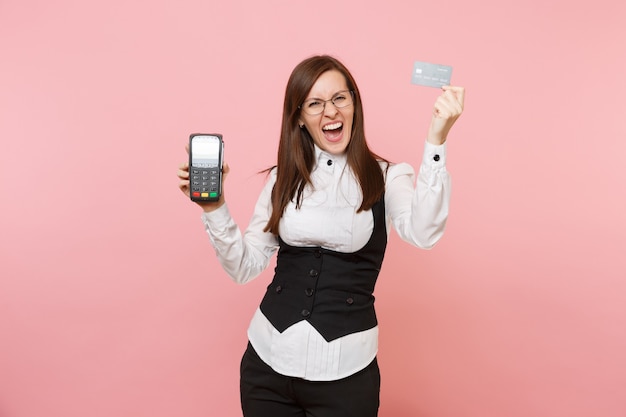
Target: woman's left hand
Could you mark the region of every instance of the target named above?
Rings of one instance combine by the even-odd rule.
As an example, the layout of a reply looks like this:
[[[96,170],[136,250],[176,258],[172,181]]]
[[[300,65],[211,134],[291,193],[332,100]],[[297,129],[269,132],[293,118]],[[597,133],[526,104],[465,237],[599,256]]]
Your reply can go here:
[[[455,86],[442,86],[443,93],[437,99],[434,106],[432,119],[428,133],[427,140],[436,145],[440,145],[444,143],[450,130],[463,111],[465,90],[463,87]]]

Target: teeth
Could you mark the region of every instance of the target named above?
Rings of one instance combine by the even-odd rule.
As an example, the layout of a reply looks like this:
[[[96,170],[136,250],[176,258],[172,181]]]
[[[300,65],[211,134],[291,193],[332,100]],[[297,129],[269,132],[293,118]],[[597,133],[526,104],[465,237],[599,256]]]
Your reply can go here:
[[[324,130],[334,130],[339,128],[342,127],[342,123],[341,122],[337,122],[337,123],[327,125],[322,128]]]

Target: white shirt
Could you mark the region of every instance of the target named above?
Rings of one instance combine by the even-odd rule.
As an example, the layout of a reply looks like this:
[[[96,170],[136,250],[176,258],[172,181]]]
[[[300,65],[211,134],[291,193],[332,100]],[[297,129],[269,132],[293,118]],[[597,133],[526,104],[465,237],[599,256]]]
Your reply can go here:
[[[311,174],[313,187],[306,187],[301,208],[297,210],[293,202],[287,206],[279,225],[281,238],[288,244],[294,246],[319,246],[339,252],[356,252],[366,244],[373,230],[373,218],[371,210],[356,213],[361,201],[361,192],[358,183],[347,165],[345,156],[330,155],[315,147],[317,164]],[[355,333],[328,342],[305,320],[298,322],[280,334],[258,308],[248,328],[248,338],[260,357],[277,372],[284,375],[318,381],[336,380],[354,374],[368,365],[376,356],[378,345],[378,327]],[[402,239],[420,248],[429,249],[442,237],[447,219],[450,195],[450,178],[446,169],[446,145],[436,146],[426,142],[422,161],[416,183],[414,169],[406,163],[390,165],[385,178],[385,207],[387,232],[392,225]],[[276,179],[275,169],[271,174],[257,201],[251,220],[243,235],[230,215],[226,204],[211,213],[203,213],[202,220],[221,264],[232,280],[241,285],[258,276],[268,265],[278,246],[278,237],[263,231],[271,213],[271,192]]]

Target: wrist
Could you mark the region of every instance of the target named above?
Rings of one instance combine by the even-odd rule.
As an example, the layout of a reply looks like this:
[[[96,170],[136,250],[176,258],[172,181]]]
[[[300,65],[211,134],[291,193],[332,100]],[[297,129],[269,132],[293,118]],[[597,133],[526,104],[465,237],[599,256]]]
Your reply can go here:
[[[212,212],[218,209],[223,205],[225,204],[225,200],[222,196],[217,202],[211,203],[198,203],[198,205],[202,208],[203,212],[208,213]]]
[[[446,142],[446,138],[445,137],[441,138],[443,137],[432,136],[430,134],[427,138],[427,142],[428,142],[434,145],[438,146],[442,145]]]

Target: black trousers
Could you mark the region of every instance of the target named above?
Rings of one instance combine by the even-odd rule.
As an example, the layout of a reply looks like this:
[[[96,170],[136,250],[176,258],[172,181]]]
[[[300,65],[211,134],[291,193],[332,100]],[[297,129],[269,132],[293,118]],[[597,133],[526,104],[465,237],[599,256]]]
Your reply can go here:
[[[335,381],[308,381],[303,379],[284,376],[277,373],[261,360],[249,343],[241,362],[240,392],[242,408],[244,417],[377,417],[379,405],[380,375],[376,358],[364,369],[351,376]]]

